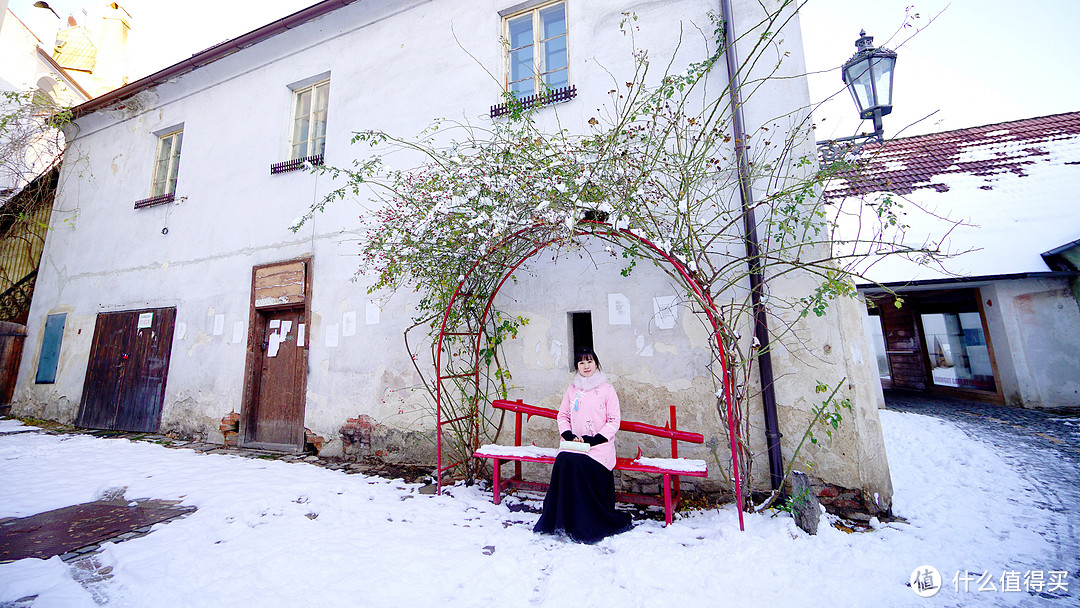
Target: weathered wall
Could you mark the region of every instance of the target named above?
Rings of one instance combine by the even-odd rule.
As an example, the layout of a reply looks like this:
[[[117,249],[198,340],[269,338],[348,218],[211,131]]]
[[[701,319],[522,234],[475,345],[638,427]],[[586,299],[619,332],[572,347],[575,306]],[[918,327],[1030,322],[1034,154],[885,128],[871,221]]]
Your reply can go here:
[[[439,116],[482,123],[490,105],[499,102],[502,53],[498,2],[398,1],[359,2],[148,90],[119,107],[82,117],[73,147],[81,161],[65,165],[30,321],[17,405],[19,412],[73,421],[81,394],[96,314],[105,311],[176,305],[176,326],[161,429],[217,438],[220,419],[241,408],[252,266],[310,256],[313,276],[305,427],[330,440],[324,453],[342,453],[340,429],[347,419],[374,421],[382,455],[396,460],[431,461],[431,406],[402,344],[402,331],[412,323],[409,294],[367,294],[367,278],[349,282],[357,267],[358,218],[369,204],[362,199],[332,205],[296,234],[287,229],[295,218],[334,187],[330,179],[298,172],[269,176],[269,164],[287,159],[291,94],[287,85],[325,73],[331,74],[326,163],[344,165],[367,151],[347,143],[354,131],[374,127],[409,138]],[[619,260],[602,255],[535,264],[501,295],[500,308],[528,316],[532,321],[507,351],[514,364],[514,394],[539,405],[554,406],[569,380],[566,312],[593,310],[597,348],[622,397],[626,418],[663,424],[668,403],[678,405],[681,427],[704,432],[711,445],[685,451],[685,456],[707,460],[718,479],[713,451],[726,463],[727,440],[715,411],[715,387],[708,372],[708,333],[692,309],[681,306],[676,327],[661,329],[653,322],[653,297],[681,296],[663,274],[639,264],[629,280],[619,275]],[[813,473],[831,483],[892,495],[870,382],[875,382],[858,315],[840,304],[825,317],[805,320],[806,342],[777,353],[778,397],[785,449],[790,455],[814,401],[815,380],[835,383],[846,377],[857,411],[835,439],[804,455],[816,461]],[[715,2],[684,0],[675,10],[670,2],[569,3],[571,78],[580,96],[541,113],[540,122],[579,130],[632,73],[631,39],[617,30],[624,10],[639,14],[636,42],[660,65],[676,54],[675,66],[699,59]],[[793,128],[809,103],[804,80],[777,80],[746,101],[748,127]],[[157,132],[183,123],[184,138],[175,203],[135,211],[133,202],[148,196]],[[46,314],[68,312],[56,384],[38,386],[33,382]],[[793,21],[775,55],[793,54],[781,73],[796,77],[803,71],[797,21]],[[614,325],[606,318],[609,294],[622,294],[629,305],[629,323]],[[736,1],[737,28],[759,23],[758,2]],[[767,466],[759,463],[754,474],[760,487]],[[807,288],[806,279],[785,285],[797,291]],[[749,414],[759,427],[760,405]],[[751,437],[759,454],[762,436]]]
[[[1007,403],[1030,408],[1080,407],[1080,343],[1076,338],[1080,333],[1080,312],[1066,279],[1025,279],[996,282],[980,289],[1003,395]]]

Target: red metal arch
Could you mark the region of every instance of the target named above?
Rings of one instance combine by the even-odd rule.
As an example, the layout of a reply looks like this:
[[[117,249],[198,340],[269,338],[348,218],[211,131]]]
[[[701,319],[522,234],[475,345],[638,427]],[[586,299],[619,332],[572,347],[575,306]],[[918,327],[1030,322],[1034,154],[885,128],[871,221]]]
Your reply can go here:
[[[738,505],[740,530],[744,529],[742,492],[738,460],[738,450],[736,426],[733,410],[731,380],[728,370],[721,332],[723,327],[718,309],[708,293],[697,281],[683,262],[659,248],[652,242],[628,230],[615,228],[608,224],[594,221],[581,221],[572,236],[602,236],[623,238],[640,244],[671,265],[702,306],[712,326],[719,353],[723,383],[723,394],[727,415],[736,501]],[[462,299],[471,276],[486,258],[481,258],[475,262],[461,279],[446,307],[440,328],[436,352],[436,374],[435,391],[436,401],[437,487],[441,490],[441,472],[462,464],[462,460],[442,466],[442,425],[462,420],[468,416],[447,420],[442,419],[443,381],[462,375],[443,375],[444,342],[448,336],[474,336],[474,334],[458,332],[447,326],[452,310]],[[505,272],[488,298],[479,321],[481,327],[487,322],[495,297],[506,282],[521,264],[552,244],[571,237],[546,238],[536,242],[529,238],[529,234],[547,232],[543,227],[536,225],[513,233],[488,250],[490,254],[506,247],[515,240],[525,240],[530,244],[525,253],[509,263],[500,263]],[[474,381],[479,385],[479,362],[482,332],[476,332],[472,347]],[[478,414],[473,424],[479,424]]]

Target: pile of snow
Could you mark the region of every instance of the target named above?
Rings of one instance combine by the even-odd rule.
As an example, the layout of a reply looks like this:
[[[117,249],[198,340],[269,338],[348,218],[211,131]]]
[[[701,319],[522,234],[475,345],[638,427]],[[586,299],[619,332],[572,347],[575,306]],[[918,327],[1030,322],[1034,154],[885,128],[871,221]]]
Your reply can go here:
[[[669,528],[656,521],[641,522],[631,531],[590,546],[531,533],[537,514],[510,510],[516,499],[492,506],[489,494],[475,487],[453,487],[441,496],[418,494],[418,485],[338,472],[304,464],[205,454],[124,440],[28,433],[0,435],[0,517],[19,517],[92,500],[117,487],[126,487],[126,498],[176,499],[199,509],[187,517],[155,526],[153,533],[118,544],[106,543],[97,559],[112,575],[105,581],[79,586],[77,569],[58,560],[27,559],[0,565],[0,603],[38,594],[34,608],[96,606],[94,597],[110,606],[217,607],[374,606],[519,606],[528,603],[550,606],[823,606],[954,606],[993,603],[1007,606],[1031,597],[1026,593],[955,592],[951,578],[956,571],[1059,570],[1066,565],[1053,563],[1054,546],[1038,532],[1062,516],[1037,506],[1032,487],[994,451],[945,422],[912,414],[882,412],[895,488],[894,511],[909,521],[877,524],[871,532],[850,534],[825,524],[813,538],[800,531],[785,513],[746,515],[746,532],[739,532],[736,511],[730,507],[682,515]],[[906,585],[914,568],[927,564],[937,567],[945,586],[932,601],[919,597]]]

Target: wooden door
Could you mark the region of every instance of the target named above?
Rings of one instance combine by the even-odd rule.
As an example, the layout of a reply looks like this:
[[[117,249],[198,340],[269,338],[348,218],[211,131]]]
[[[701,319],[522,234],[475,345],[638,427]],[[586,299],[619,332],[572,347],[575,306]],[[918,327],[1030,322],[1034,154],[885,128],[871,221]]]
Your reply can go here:
[[[303,447],[303,430],[305,379],[306,374],[305,313],[303,308],[259,310],[256,316],[258,325],[255,329],[255,340],[258,346],[253,384],[253,400],[249,407],[244,444],[248,446],[295,451]]]
[[[174,307],[98,314],[77,422],[80,427],[143,432],[154,432],[158,430],[167,377],[176,312]]]
[[[924,360],[925,356],[918,319],[917,303],[912,299],[907,300],[900,309],[895,306],[892,299],[877,302],[881,314],[886,352],[889,364],[892,387],[901,389],[924,390],[928,387],[928,375]]]

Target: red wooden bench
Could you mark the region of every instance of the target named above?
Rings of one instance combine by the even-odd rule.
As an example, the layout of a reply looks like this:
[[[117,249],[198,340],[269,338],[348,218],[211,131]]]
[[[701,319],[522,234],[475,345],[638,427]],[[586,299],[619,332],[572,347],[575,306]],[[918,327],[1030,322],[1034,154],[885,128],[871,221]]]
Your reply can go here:
[[[618,501],[638,504],[663,506],[665,511],[665,522],[670,525],[673,512],[680,502],[679,476],[707,477],[707,467],[704,461],[678,458],[678,440],[701,444],[705,441],[701,434],[678,430],[676,426],[675,406],[670,407],[670,423],[664,427],[622,420],[619,431],[638,433],[671,439],[670,457],[660,458],[644,458],[639,447],[637,458],[618,457],[614,469],[661,475],[663,479],[661,496],[617,492],[616,497]],[[522,477],[521,462],[528,462],[552,464],[558,452],[557,448],[538,447],[533,445],[522,446],[523,415],[527,417],[535,415],[553,419],[557,418],[557,410],[525,404],[521,401],[497,400],[491,403],[494,408],[515,412],[514,445],[510,446],[491,444],[482,446],[472,454],[477,458],[490,458],[493,462],[493,504],[500,504],[502,489],[523,488],[546,491],[548,483],[525,481]],[[515,461],[515,471],[513,476],[505,480],[501,479],[501,462]]]

